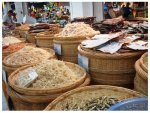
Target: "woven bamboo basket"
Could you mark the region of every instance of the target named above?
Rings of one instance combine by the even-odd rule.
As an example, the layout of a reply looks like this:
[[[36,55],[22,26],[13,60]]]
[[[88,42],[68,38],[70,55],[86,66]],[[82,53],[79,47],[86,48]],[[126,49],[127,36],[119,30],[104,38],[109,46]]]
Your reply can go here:
[[[137,60],[138,60],[143,53],[144,52],[131,52],[121,53],[111,54],[107,54],[97,51],[90,50],[88,49],[84,49],[80,46],[78,46],[78,50],[79,54],[88,58],[88,69],[89,73],[91,76],[91,80],[92,84],[107,85],[124,86],[131,86],[128,88],[132,88],[133,87],[133,83],[135,75],[135,72],[134,65],[136,61]]]
[[[27,68],[30,67],[34,66],[35,65],[30,65],[19,68],[10,75],[8,79],[9,83],[9,84],[13,89],[22,94],[31,95],[43,95],[53,93],[60,93],[60,92],[62,93],[72,89],[80,85],[85,81],[86,75],[86,71],[82,68],[76,64],[71,63],[67,62],[66,61],[66,65],[68,65],[70,69],[74,71],[74,72],[79,74],[80,75],[80,79],[78,79],[75,83],[63,85],[65,86],[59,88],[55,88],[42,89],[34,88],[26,88],[20,87],[16,85],[15,84],[15,80],[16,80],[18,76],[18,72]]]
[[[26,39],[27,34],[28,30],[23,30],[23,29],[19,31],[19,33],[21,37],[21,38],[25,38]]]
[[[2,59],[3,59],[7,56],[19,50],[14,50],[16,51],[2,51]],[[26,45],[35,46],[34,44],[26,43]],[[23,41],[23,40],[22,39],[22,41]],[[22,42],[21,41],[21,43],[22,43]],[[20,49],[21,49],[21,48],[20,47]]]
[[[36,42],[36,45],[39,47],[43,47],[52,48],[53,50],[53,40],[54,38],[52,34],[51,36],[49,35],[45,36],[47,35],[37,34],[35,38]]]
[[[13,34],[20,35],[19,32],[19,28],[17,26],[12,32]]]
[[[68,105],[68,107],[72,107],[77,104],[80,107],[84,106],[84,103],[86,103],[86,101],[90,101],[92,99],[102,97],[100,96],[105,96],[117,98],[119,100],[123,100],[128,98],[139,97],[144,97],[144,95],[139,93],[135,91],[120,87],[111,86],[105,85],[95,85],[91,86],[88,86],[75,89],[67,92],[63,94],[50,103],[45,109],[46,110],[64,110],[65,106]]]
[[[35,35],[36,37],[37,33],[27,33],[26,39],[28,43],[29,42],[35,44]]]
[[[90,37],[90,38],[94,36],[95,35],[90,35],[92,36],[88,36],[80,37],[82,36],[76,37],[54,37],[53,43],[56,44],[62,45],[61,46],[61,55],[59,55],[57,56],[61,59],[59,60],[69,61],[67,62],[77,63],[78,50],[77,49],[78,45],[84,40],[87,38],[85,37]],[[71,59],[74,58],[73,60]]]
[[[13,64],[13,66],[6,63],[6,61],[10,56],[11,54],[7,56],[3,59],[3,67],[6,72],[7,72],[8,76],[14,71],[18,68],[26,65],[32,65],[30,64],[20,65],[16,65],[14,66]],[[50,49],[48,49],[48,52],[52,53],[51,54],[50,58],[48,59],[52,59],[56,58],[54,50]],[[35,62],[34,64],[38,63],[39,62]],[[45,49],[47,48],[42,48]]]
[[[63,94],[61,93],[52,94],[42,95],[27,95],[21,94],[17,92],[11,88],[9,88],[8,91],[8,93],[11,98],[13,104],[14,110],[42,110],[52,101],[59,96]],[[77,87],[83,87],[89,85],[90,81],[90,77],[88,76],[87,76],[84,82],[79,86]]]
[[[140,64],[141,64],[141,68],[147,73],[148,73],[148,64],[146,64],[146,61],[148,63],[148,52],[147,52],[143,54],[139,60]]]
[[[148,74],[149,73],[145,72],[141,67],[139,59],[135,64],[136,74],[136,76],[134,80],[134,88],[135,90],[140,92],[146,95],[148,95]]]

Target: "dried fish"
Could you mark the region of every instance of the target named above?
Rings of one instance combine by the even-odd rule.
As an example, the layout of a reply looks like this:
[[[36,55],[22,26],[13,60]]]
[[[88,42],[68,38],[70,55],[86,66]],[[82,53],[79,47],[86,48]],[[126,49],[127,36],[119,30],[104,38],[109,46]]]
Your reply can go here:
[[[101,45],[109,41],[122,35],[124,34],[121,32],[117,32],[119,33],[108,34],[104,34],[96,35],[91,39],[93,40],[84,40],[81,44],[86,48],[93,48]]]
[[[148,48],[148,42],[146,41],[139,40],[135,42],[133,42],[127,45],[128,48],[135,50],[147,50]]]
[[[97,50],[101,51],[105,53],[111,53],[111,54],[115,53],[122,47],[123,43],[119,42],[112,41],[114,42],[111,42],[107,44],[106,45],[99,48]]]
[[[76,110],[89,111],[95,111],[102,110],[106,110],[113,105],[119,102],[120,101],[116,98],[113,98],[105,96],[97,98],[90,100],[92,101],[87,101],[83,107],[79,107],[77,104],[72,107],[70,107],[69,109],[68,104],[66,106],[64,110],[73,110],[78,111]]]

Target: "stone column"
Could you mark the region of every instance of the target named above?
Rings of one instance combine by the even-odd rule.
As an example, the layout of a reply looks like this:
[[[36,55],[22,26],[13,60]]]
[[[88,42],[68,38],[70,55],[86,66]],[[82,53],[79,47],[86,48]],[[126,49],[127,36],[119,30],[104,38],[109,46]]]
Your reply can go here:
[[[104,17],[103,13],[104,15],[103,10],[103,3],[101,2],[94,2],[93,5],[94,3],[93,7],[94,5],[94,16],[96,17],[96,21],[100,21],[104,19]]]
[[[15,2],[15,8],[17,15],[17,21],[18,23],[22,23],[23,21],[23,11],[22,2]]]
[[[76,17],[84,17],[93,16],[93,3],[91,2],[70,2],[70,6],[71,18],[72,19]]]

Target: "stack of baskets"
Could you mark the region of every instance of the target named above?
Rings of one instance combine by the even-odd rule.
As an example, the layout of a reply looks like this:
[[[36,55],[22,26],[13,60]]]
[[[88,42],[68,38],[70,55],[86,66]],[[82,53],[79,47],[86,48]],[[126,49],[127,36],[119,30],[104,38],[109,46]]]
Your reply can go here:
[[[53,41],[54,45],[55,52],[57,53],[59,59],[62,60],[74,63],[77,63],[78,59],[78,49],[77,51],[78,46],[82,41],[86,39],[86,37],[90,37],[90,38],[94,36],[95,35],[90,35],[92,36],[84,36],[80,37],[82,36],[70,37],[55,37]]]
[[[37,33],[31,33],[27,32],[26,38],[27,42],[35,44],[36,43],[35,39],[35,35],[36,37]]]
[[[38,33],[35,38],[36,42],[36,46],[40,47],[51,48],[53,49],[53,41],[54,37],[52,34],[51,36],[49,32],[41,32],[43,33]]]
[[[148,95],[148,52],[144,53],[146,54],[143,54],[141,58],[135,63],[136,75],[135,79],[134,80],[134,88],[135,90],[140,92],[146,95]]]
[[[109,85],[121,86],[131,88],[133,87],[133,83],[135,75],[135,71],[134,66],[135,63],[140,57],[143,53],[138,51],[122,53],[110,54],[103,53],[98,51],[99,52],[92,50],[83,48],[80,44],[78,47],[78,51],[81,56],[86,58],[88,63],[86,67],[88,68],[87,70],[91,76],[91,78],[92,84]],[[81,58],[77,59],[80,60],[80,59]]]

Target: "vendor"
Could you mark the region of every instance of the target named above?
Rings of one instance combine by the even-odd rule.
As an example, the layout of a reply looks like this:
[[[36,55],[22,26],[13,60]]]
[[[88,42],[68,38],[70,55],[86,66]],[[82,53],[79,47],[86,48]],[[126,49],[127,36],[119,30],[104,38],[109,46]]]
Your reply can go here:
[[[107,2],[107,13],[105,15],[107,19],[117,18],[116,17],[116,15],[114,9],[113,11],[112,3],[111,2]]]
[[[10,29],[14,29],[15,27],[15,23],[13,21],[14,16],[15,16],[12,10],[9,10],[8,13],[3,16],[3,25],[9,28]]]

